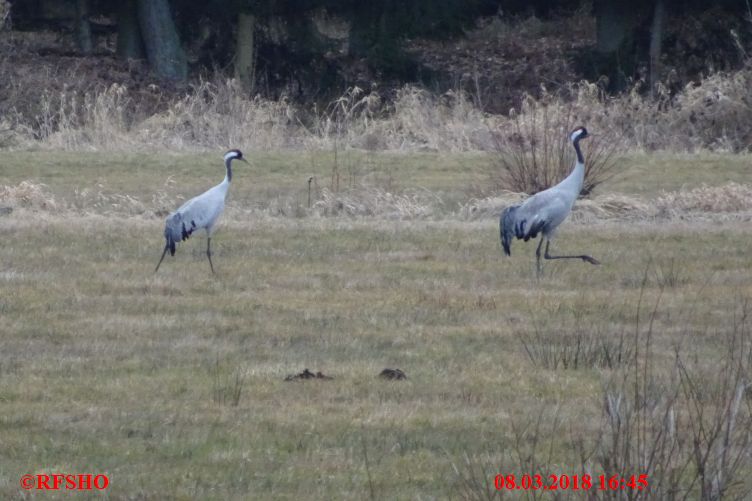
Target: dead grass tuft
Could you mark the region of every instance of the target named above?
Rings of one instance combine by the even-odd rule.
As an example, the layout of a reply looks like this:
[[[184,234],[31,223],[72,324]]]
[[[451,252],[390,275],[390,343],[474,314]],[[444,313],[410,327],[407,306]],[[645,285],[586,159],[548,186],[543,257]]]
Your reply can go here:
[[[683,217],[692,212],[715,213],[728,213],[752,211],[752,186],[731,182],[724,185],[712,187],[705,185],[693,189],[664,193],[654,202],[659,215],[670,217]]]
[[[277,149],[300,146],[302,139],[300,131],[296,134],[293,126],[296,120],[296,110],[284,97],[277,101],[247,97],[236,80],[232,79],[223,80],[218,78],[212,81],[202,80],[176,101],[165,111],[150,117],[136,127],[134,132],[139,141],[157,148],[199,150],[236,147],[246,149]]]
[[[479,221],[498,218],[504,208],[522,201],[528,195],[521,193],[503,192],[496,196],[470,199],[458,205],[449,204],[444,198],[445,193],[422,188],[404,189],[381,188],[365,183],[336,191],[328,187],[315,190],[309,207],[298,191],[276,193],[273,197],[255,201],[251,206],[232,200],[228,203],[223,219],[241,221],[257,217],[292,218],[326,217],[373,218],[383,220],[429,220],[448,219],[462,221]],[[614,193],[577,201],[569,220],[576,224],[588,224],[599,221],[684,220],[724,220],[730,218],[747,217],[752,211],[752,186],[732,182],[722,186],[712,187],[704,185],[698,188],[664,192],[655,199],[646,199]],[[69,196],[55,196],[45,184],[25,181],[13,186],[0,187],[0,206],[30,209],[36,212],[88,214],[105,216],[163,218],[183,202],[183,197],[175,195],[172,177],[163,186],[146,196],[118,192],[101,183],[73,190]]]
[[[38,183],[33,183],[29,181],[24,181],[14,186],[3,186],[0,190],[0,204],[7,207],[16,208],[21,208],[54,212],[58,210],[58,204],[53,196],[49,191],[46,185]]]
[[[646,202],[638,198],[619,194],[605,194],[592,199],[579,200],[575,205],[571,217],[572,221],[583,222],[597,220],[613,219],[618,220],[638,220],[655,217],[656,211],[650,202]]]
[[[421,189],[407,190],[398,194],[374,187],[361,186],[356,188],[335,192],[326,188],[322,189],[320,198],[313,206],[313,213],[324,216],[335,216],[344,215],[353,217],[372,216],[388,219],[425,219],[439,214],[442,202],[438,195],[428,190]]]
[[[387,149],[398,150],[417,150],[424,149],[436,151],[468,151],[485,149],[491,140],[487,125],[488,117],[475,107],[464,92],[447,92],[439,97],[424,90],[406,86],[397,93],[392,109],[386,117],[373,126],[376,132],[384,137]]]

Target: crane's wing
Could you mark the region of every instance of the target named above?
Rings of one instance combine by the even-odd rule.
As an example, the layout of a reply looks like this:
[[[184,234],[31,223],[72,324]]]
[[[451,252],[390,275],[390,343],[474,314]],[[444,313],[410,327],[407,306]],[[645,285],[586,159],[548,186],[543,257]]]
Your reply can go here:
[[[205,228],[216,219],[217,208],[216,204],[212,204],[210,199],[202,195],[190,200],[169,216],[166,221],[164,234],[172,256],[174,255],[176,243],[187,239],[196,229]]]
[[[515,213],[520,206],[515,206],[507,207],[502,213],[500,217],[500,239],[504,253],[509,256],[511,255],[511,242],[515,235]]]
[[[520,205],[509,207],[502,212],[500,219],[500,233],[501,243],[505,254],[511,255],[511,243],[514,238],[527,240],[537,237],[538,233],[546,229],[552,229],[562,222],[568,213],[570,208],[566,200],[555,191],[545,191],[532,196]]]

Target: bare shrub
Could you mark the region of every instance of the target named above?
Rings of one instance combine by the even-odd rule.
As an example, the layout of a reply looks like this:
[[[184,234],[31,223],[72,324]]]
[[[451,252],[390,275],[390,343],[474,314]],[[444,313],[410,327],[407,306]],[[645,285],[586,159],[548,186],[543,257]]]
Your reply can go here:
[[[752,409],[742,400],[749,385],[750,363],[752,354],[748,324],[749,302],[743,301],[733,313],[735,320],[725,337],[725,351],[710,366],[700,363],[697,355],[684,353],[677,346],[673,366],[668,379],[657,374],[651,346],[653,310],[647,330],[641,335],[637,330],[635,340],[644,344],[644,350],[615,385],[611,384],[604,391],[604,422],[596,454],[607,475],[628,475],[636,471],[647,473],[651,480],[651,499],[664,499],[696,495],[702,499],[720,499],[728,495],[737,499],[749,495],[751,487],[740,475],[750,467],[749,459],[752,452]]]
[[[603,368],[614,369],[628,363],[634,352],[624,331],[612,332],[609,326],[592,322],[588,309],[578,305],[568,309],[561,304],[550,310],[544,303],[531,308],[532,332],[522,331],[518,332],[518,338],[527,356],[534,366],[552,370],[562,369]]]
[[[489,444],[489,450],[484,452],[473,451],[464,453],[460,460],[450,460],[454,482],[453,487],[459,494],[462,499],[475,500],[486,500],[503,499],[510,490],[503,485],[510,474],[515,476],[515,484],[521,485],[523,475],[539,475],[547,480],[549,474],[561,471],[554,454],[556,442],[563,434],[559,405],[553,408],[546,406],[533,413],[535,419],[527,419],[520,423],[514,420],[511,424],[513,437],[511,444]],[[549,494],[542,489],[525,491],[527,499],[546,499]],[[497,475],[505,478],[500,480],[497,486]]]
[[[502,494],[490,489],[488,481],[495,472],[507,471],[511,459],[516,456],[521,472],[546,475],[563,469],[568,475],[576,472],[628,479],[644,474],[649,486],[641,490],[609,491],[589,490],[588,499],[747,499],[752,492],[748,473],[752,467],[752,407],[749,402],[752,370],[752,336],[749,323],[752,307],[748,298],[737,298],[713,335],[719,338],[718,349],[710,353],[683,335],[668,357],[657,348],[655,322],[659,314],[662,294],[660,289],[651,305],[647,306],[646,289],[650,270],[645,270],[636,309],[633,333],[624,337],[628,356],[622,365],[606,373],[602,391],[602,414],[597,432],[584,435],[573,427],[568,430],[555,414],[542,425],[544,412],[533,412],[535,419],[526,416],[512,424],[515,445],[496,444],[497,455],[489,454],[452,462],[452,471],[458,480],[462,497],[470,499],[491,499]],[[561,458],[562,450],[570,453],[568,460]],[[542,493],[525,492],[534,498]],[[556,447],[559,456],[551,453]]]
[[[677,287],[686,283],[688,279],[684,275],[683,271],[680,267],[676,265],[675,259],[671,258],[666,266],[657,264],[653,273],[655,281],[659,288],[664,289]]]
[[[454,460],[450,458],[454,482],[452,487],[459,495],[461,499],[476,501],[486,501],[502,499],[503,493],[495,488],[494,477],[504,471],[495,455],[490,457],[473,452],[472,455],[466,452],[460,460]]]
[[[530,361],[536,366],[552,370],[560,369],[605,368],[613,369],[627,362],[631,352],[623,334],[613,337],[607,335],[579,330],[571,333],[564,333],[556,331],[546,332],[536,331],[530,336],[522,334],[518,337]]]
[[[623,148],[621,139],[595,120],[596,112],[602,113],[604,96],[596,86],[583,83],[568,90],[576,97],[568,99],[543,91],[542,96],[537,99],[529,95],[525,96],[519,110],[513,110],[509,121],[494,132],[495,169],[493,175],[497,184],[506,189],[533,194],[546,189],[560,181],[570,173],[573,163],[573,154],[569,138],[570,132],[579,125],[586,125],[594,136],[582,144],[585,158],[585,178],[582,191],[583,196],[590,194],[595,187],[607,180],[614,174],[615,155]]]

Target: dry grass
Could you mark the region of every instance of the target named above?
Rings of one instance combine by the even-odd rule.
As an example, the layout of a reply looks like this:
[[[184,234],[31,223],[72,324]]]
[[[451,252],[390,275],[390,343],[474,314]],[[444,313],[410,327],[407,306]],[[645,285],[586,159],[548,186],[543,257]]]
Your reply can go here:
[[[749,488],[749,411],[737,390],[749,377],[748,301],[752,296],[749,227],[736,222],[750,215],[745,182],[703,187],[706,162],[681,163],[682,179],[649,184],[639,193],[605,193],[581,203],[555,243],[557,250],[590,252],[605,263],[596,269],[581,263],[547,263],[544,279],[535,280],[533,246],[517,243],[512,258],[502,258],[498,243],[497,208],[520,197],[514,193],[469,201],[464,189],[477,158],[422,155],[340,156],[344,174],[350,162],[367,166],[335,192],[328,187],[331,158],[270,154],[236,175],[228,209],[213,242],[217,275],[210,274],[200,234],[181,245],[155,276],[152,271],[160,250],[163,213],[221,176],[218,154],[187,156],[126,154],[110,160],[95,154],[40,153],[6,154],[0,204],[16,209],[0,216],[5,243],[0,249],[1,312],[0,399],[3,403],[0,492],[5,499],[19,496],[18,477],[27,472],[102,472],[110,475],[110,497],[175,498],[363,498],[413,499],[421,497],[497,498],[492,478],[498,473],[648,474],[652,490],[644,496],[657,500],[673,489],[688,496],[743,495]],[[308,367],[335,378],[285,383],[284,377]],[[727,156],[722,163],[730,176],[748,176],[744,163]],[[387,366],[407,372],[406,381],[385,381],[377,376]],[[307,208],[307,165],[321,182]],[[395,170],[392,178],[376,181],[387,166]]]
[[[39,147],[72,151],[88,150],[125,151],[132,149],[202,151],[218,148],[238,147],[248,149],[367,150],[460,152],[465,151],[514,151],[514,140],[543,145],[546,139],[541,127],[519,126],[539,122],[540,109],[566,110],[566,124],[582,124],[602,136],[604,144],[615,145],[633,151],[653,151],[694,152],[704,150],[727,152],[749,151],[752,140],[748,80],[752,70],[746,68],[732,74],[715,74],[673,96],[662,90],[654,100],[642,95],[639,82],[631,91],[617,97],[606,96],[597,85],[584,82],[564,86],[553,95],[543,90],[538,98],[529,97],[509,116],[482,113],[463,91],[451,92],[438,96],[414,87],[405,87],[387,101],[375,90],[352,89],[323,109],[299,108],[284,97],[277,101],[244,96],[235,81],[218,78],[198,82],[188,90],[173,96],[155,88],[132,90],[123,85],[98,86],[81,91],[64,87],[42,91],[29,106],[23,105],[22,83],[8,84],[12,99],[17,93],[19,101],[0,122],[0,145],[20,147]],[[567,135],[559,121],[555,121],[557,142]]]
[[[522,433],[532,414],[544,417],[538,439],[552,443],[551,461],[538,463],[541,470],[577,474],[582,466],[572,453],[579,437],[597,438],[601,424],[601,386],[617,375],[597,362],[542,368],[528,360],[518,336],[551,335],[581,325],[604,337],[632,331],[643,270],[659,266],[635,249],[650,248],[653,256],[673,256],[685,279],[664,293],[654,324],[655,367],[672,358],[672,346],[680,342],[702,357],[694,377],[717,366],[718,336],[731,330],[735,296],[750,296],[749,234],[732,226],[642,224],[628,231],[616,224],[573,225],[557,244],[564,249],[587,248],[608,264],[584,274],[580,262],[549,266],[541,284],[533,279],[532,248],[507,261],[500,258],[494,220],[476,223],[274,218],[228,219],[215,238],[217,277],[208,272],[200,237],[187,242],[156,276],[151,271],[160,249],[160,220],[92,215],[73,217],[19,211],[0,219],[2,230],[14,243],[2,247],[4,295],[0,303],[4,348],[0,360],[4,408],[2,495],[15,496],[18,476],[28,471],[97,471],[110,475],[112,497],[208,496],[331,499],[361,497],[372,490],[376,498],[404,499],[448,495],[471,497],[478,487],[454,469],[467,457],[483,456],[478,480],[489,481],[499,472],[530,473],[530,463],[515,464],[515,447],[529,452],[532,430]],[[310,366],[336,377],[331,382],[284,383],[284,376]],[[410,375],[406,382],[386,382],[377,377],[383,367],[399,367]],[[548,433],[552,410],[558,409],[559,433]],[[650,280],[643,294],[653,299],[661,286]],[[588,465],[594,475],[604,471],[604,464],[595,459]],[[657,484],[659,473],[641,468]]]
[[[257,216],[294,217],[298,218],[323,217],[376,218],[390,220],[480,220],[495,219],[505,207],[523,200],[525,195],[510,192],[499,196],[470,200],[454,208],[442,199],[441,193],[425,189],[402,189],[395,193],[372,185],[361,185],[335,192],[326,187],[312,191],[312,203],[306,207],[301,197],[294,194],[279,195],[263,202],[257,201],[252,208],[229,202],[227,212],[230,218],[239,219]],[[663,192],[653,200],[616,194],[601,195],[590,200],[581,200],[574,207],[571,220],[580,223],[590,223],[602,221],[747,220],[752,216],[752,189],[747,185],[730,183],[716,187],[703,186],[690,190]],[[174,179],[170,178],[164,188],[154,191],[148,198],[112,192],[100,184],[91,188],[75,189],[70,199],[60,200],[43,184],[23,181],[17,185],[0,186],[0,206],[53,214],[96,215],[127,217],[162,218],[185,200],[184,196],[174,194]]]

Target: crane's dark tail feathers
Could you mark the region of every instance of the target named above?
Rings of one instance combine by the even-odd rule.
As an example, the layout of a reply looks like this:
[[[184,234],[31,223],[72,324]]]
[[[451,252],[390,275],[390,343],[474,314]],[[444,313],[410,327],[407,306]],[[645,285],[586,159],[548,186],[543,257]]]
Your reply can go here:
[[[169,232],[165,231],[166,242],[166,246],[168,247],[171,256],[174,256],[176,251],[176,243],[172,236]]]
[[[515,236],[514,214],[518,207],[519,206],[513,206],[505,209],[500,216],[500,234],[501,244],[506,255],[511,256],[511,244],[512,240]]]

